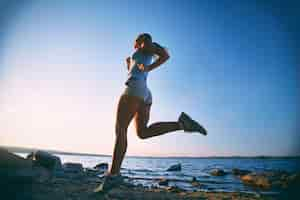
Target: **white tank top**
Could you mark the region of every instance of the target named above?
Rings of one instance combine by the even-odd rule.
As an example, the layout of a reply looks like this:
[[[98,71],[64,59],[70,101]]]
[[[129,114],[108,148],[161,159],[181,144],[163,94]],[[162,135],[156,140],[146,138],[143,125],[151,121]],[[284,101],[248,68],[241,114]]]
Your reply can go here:
[[[124,83],[127,85],[131,82],[142,81],[146,83],[148,72],[142,71],[138,68],[137,64],[144,64],[145,67],[149,66],[152,62],[153,56],[148,54],[143,53],[139,50],[138,50],[134,52],[131,58],[128,75],[127,81]]]

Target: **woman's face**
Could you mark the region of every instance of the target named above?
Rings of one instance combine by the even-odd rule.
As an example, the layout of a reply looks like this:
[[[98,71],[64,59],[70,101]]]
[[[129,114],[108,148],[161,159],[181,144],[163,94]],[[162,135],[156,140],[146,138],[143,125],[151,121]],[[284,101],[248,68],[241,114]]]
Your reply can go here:
[[[141,39],[137,38],[135,41],[134,46],[135,49],[140,49],[144,47],[144,43]]]

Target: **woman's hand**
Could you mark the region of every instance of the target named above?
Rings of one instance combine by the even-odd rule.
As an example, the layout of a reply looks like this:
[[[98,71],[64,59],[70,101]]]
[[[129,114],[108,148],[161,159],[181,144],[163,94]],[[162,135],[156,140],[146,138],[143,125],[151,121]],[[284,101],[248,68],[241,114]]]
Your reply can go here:
[[[126,59],[127,69],[129,70],[131,62],[131,57],[127,57]]]
[[[139,69],[140,70],[144,72],[147,72],[147,69],[144,64],[137,64],[137,65]]]

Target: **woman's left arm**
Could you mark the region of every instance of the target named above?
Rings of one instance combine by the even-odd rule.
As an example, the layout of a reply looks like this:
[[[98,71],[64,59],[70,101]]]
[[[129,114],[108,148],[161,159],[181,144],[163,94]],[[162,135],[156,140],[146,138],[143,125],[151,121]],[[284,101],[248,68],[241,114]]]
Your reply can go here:
[[[154,62],[148,66],[147,66],[145,70],[149,71],[148,72],[156,68],[167,61],[170,57],[169,53],[167,52],[165,48],[163,48],[159,45],[154,44],[152,45],[151,46],[149,50],[154,54],[158,55],[158,59],[154,60],[156,61]]]

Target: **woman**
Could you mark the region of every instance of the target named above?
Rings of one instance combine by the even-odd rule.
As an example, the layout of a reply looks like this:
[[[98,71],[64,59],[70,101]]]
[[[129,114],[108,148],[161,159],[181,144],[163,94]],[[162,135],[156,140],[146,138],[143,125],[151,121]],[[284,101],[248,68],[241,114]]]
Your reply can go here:
[[[113,155],[112,165],[103,182],[99,187],[95,189],[95,192],[104,191],[109,189],[121,183],[122,179],[120,175],[120,170],[121,164],[124,158],[127,147],[127,129],[132,119],[134,119],[136,131],[139,138],[144,139],[165,134],[179,130],[183,130],[186,132],[192,132],[196,131],[206,135],[207,133],[203,127],[183,112],[181,114],[176,122],[157,122],[148,126],[151,104],[152,106],[152,96],[150,91],[147,86],[146,82],[148,73],[168,60],[170,56],[166,50],[158,44],[153,42],[151,35],[147,33],[144,33],[139,35],[135,41],[134,47],[136,51],[134,53],[131,58],[129,57],[126,59],[128,71],[128,78],[126,82],[126,87],[124,92],[120,97],[117,110],[116,125],[115,129],[116,133],[116,137]],[[154,56],[159,57],[152,64],[152,59]]]

